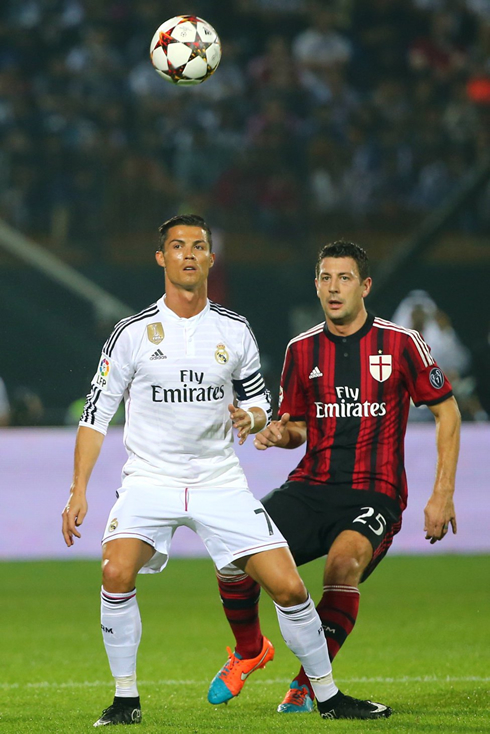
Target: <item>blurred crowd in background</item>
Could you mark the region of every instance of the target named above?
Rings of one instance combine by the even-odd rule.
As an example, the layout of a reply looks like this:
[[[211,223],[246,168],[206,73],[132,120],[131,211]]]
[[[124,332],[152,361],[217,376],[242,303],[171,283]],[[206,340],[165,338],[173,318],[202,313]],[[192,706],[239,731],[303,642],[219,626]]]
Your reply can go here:
[[[305,215],[327,223],[346,216],[367,225],[381,219],[382,226],[401,230],[415,217],[433,209],[460,184],[462,177],[490,150],[490,3],[486,0],[238,0],[227,2],[196,0],[170,6],[154,0],[3,0],[0,9],[0,97],[1,183],[0,214],[10,222],[54,245],[66,243],[99,257],[101,240],[151,231],[163,218],[188,205],[205,212],[216,225],[254,229],[291,239],[304,231]],[[215,25],[222,39],[223,55],[218,74],[196,89],[184,90],[162,81],[149,64],[149,39],[171,10],[196,13]],[[490,231],[490,193],[488,189],[457,222],[462,229]]]
[[[315,231],[332,231],[347,218],[358,226],[402,233],[446,200],[472,170],[488,157],[490,149],[490,0],[227,0],[190,0],[183,5],[148,0],[4,0],[0,5],[0,217],[58,253],[78,252],[82,262],[109,261],[128,242],[133,249],[150,238],[162,220],[180,211],[196,211],[223,232],[259,231],[287,246]],[[195,13],[214,25],[222,39],[223,57],[217,73],[203,85],[189,89],[175,88],[156,75],[149,60],[149,43],[156,29],[172,13]],[[489,396],[479,391],[478,358],[459,342],[448,317],[423,298],[404,314],[405,324],[420,328],[434,349],[444,334],[449,365],[435,352],[436,359],[460,385],[466,418],[480,421],[490,414]],[[490,189],[487,185],[459,215],[454,227],[463,232],[490,233]],[[26,389],[18,398],[21,418],[11,419],[14,424],[43,422],[35,395]],[[483,364],[488,365],[488,345],[482,344]],[[0,384],[0,412],[4,392]]]

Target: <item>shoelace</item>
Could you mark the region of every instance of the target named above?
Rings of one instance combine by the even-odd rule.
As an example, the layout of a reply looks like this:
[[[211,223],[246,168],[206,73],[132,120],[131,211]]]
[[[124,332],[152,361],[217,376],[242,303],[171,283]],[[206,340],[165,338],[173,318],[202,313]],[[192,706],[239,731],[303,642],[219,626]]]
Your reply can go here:
[[[232,669],[236,663],[239,660],[228,646],[226,649],[229,656],[229,660],[225,665],[222,670],[220,676],[221,679],[225,679],[231,672]]]
[[[290,689],[287,695],[286,700],[287,703],[291,703],[299,705],[302,705],[307,694],[303,686],[302,688],[298,689]]]

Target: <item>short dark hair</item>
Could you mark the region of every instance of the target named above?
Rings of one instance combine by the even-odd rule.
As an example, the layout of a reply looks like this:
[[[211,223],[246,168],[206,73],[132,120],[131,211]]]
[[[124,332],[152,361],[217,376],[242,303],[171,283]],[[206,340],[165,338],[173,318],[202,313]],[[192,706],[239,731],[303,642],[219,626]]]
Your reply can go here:
[[[198,215],[192,214],[183,214],[181,215],[177,215],[167,220],[160,226],[158,230],[160,234],[160,248],[163,252],[167,236],[170,228],[181,225],[186,226],[200,227],[206,232],[210,250],[212,252],[212,234],[210,228],[203,218]]]
[[[322,247],[319,252],[315,269],[317,279],[320,273],[320,266],[323,259],[327,257],[340,258],[348,257],[353,259],[357,265],[361,282],[370,276],[370,268],[368,255],[364,249],[358,245],[349,241],[339,240]]]

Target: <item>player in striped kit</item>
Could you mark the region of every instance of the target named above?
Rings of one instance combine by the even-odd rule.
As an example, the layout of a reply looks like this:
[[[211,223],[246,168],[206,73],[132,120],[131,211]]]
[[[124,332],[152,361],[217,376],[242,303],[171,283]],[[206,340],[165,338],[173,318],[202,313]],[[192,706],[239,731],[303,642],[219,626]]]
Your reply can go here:
[[[368,314],[364,301],[371,287],[367,254],[356,244],[341,241],[325,246],[318,255],[315,283],[326,321],[293,339],[287,347],[281,382],[279,419],[257,434],[254,442],[259,451],[272,447],[295,448],[307,441],[305,456],[290,474],[285,484],[262,499],[264,506],[287,540],[297,566],[327,554],[323,580],[323,595],[317,607],[332,661],[354,626],[359,609],[359,584],[370,575],[391,546],[394,535],[400,530],[402,514],[407,504],[407,484],[404,466],[404,440],[411,398],[416,405],[428,405],[435,416],[438,460],[433,491],[425,509],[425,533],[431,544],[445,537],[450,524],[456,533],[456,519],[453,498],[459,443],[460,415],[450,386],[420,334]],[[258,593],[252,594],[245,575],[231,583],[220,571],[217,576],[224,609],[234,633],[239,655],[243,647],[253,656],[262,640],[258,615]],[[310,682],[302,667],[277,711],[284,713],[312,712],[314,697]],[[221,703],[238,694],[245,683],[237,678],[232,656],[211,682],[208,697],[211,703]]]
[[[321,711],[330,715],[333,706],[340,717],[373,718],[390,714],[388,708],[342,695],[335,685],[320,619],[300,577],[283,536],[250,491],[232,445],[234,426],[240,442],[265,427],[270,417],[270,400],[261,375],[256,341],[245,318],[207,300],[207,279],[214,262],[210,229],[200,217],[185,214],[169,220],[160,227],[161,243],[155,259],[165,271],[165,296],[145,310],[120,322],[105,344],[80,423],[75,450],[75,468],[69,499],[63,513],[63,535],[68,546],[72,545],[87,512],[86,489],[110,420],[123,398],[126,414],[124,441],[128,455],[116,501],[109,516],[102,542],[101,629],[116,688],[114,700],[93,726],[140,723],[141,710],[136,679],[136,657],[142,630],[135,589],[136,574],[162,571],[167,562],[173,533],[184,524],[199,534],[218,569],[226,567],[246,573],[265,588],[275,602],[281,632],[311,677]],[[270,641],[263,639],[257,657],[248,663],[248,672],[265,665],[275,654]]]

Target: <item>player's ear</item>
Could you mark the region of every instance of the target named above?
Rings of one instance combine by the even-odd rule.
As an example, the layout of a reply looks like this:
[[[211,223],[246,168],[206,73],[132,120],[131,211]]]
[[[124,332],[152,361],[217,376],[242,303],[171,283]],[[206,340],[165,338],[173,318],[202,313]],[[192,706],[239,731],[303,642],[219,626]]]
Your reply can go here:
[[[157,250],[155,253],[155,258],[157,263],[160,267],[165,268],[165,258],[164,254],[162,250]]]
[[[363,284],[363,298],[365,298],[369,293],[371,289],[372,285],[372,279],[373,278],[370,277],[366,278]]]
[[[214,266],[215,260],[215,253],[210,252],[210,259],[209,266],[210,268]]]

